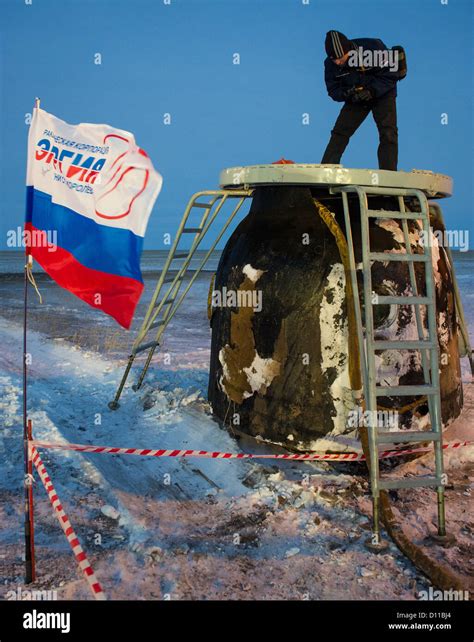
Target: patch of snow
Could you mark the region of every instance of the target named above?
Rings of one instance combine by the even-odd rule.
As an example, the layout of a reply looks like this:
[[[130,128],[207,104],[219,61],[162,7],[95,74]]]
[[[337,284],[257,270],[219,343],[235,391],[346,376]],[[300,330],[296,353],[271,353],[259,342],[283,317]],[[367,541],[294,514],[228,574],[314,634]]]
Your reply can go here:
[[[219,352],[218,358],[220,363],[222,367],[222,373],[219,379],[219,385],[222,390],[225,390],[224,381],[225,380],[229,381],[231,378],[229,369],[225,359],[225,354],[226,350],[228,350],[230,346],[227,343],[226,346],[222,347]]]
[[[330,387],[331,395],[337,413],[332,418],[334,428],[331,434],[341,434],[347,431],[346,422],[347,411],[354,406],[348,368],[348,327],[347,318],[342,322],[345,297],[345,276],[343,264],[335,263],[332,268],[327,278],[327,283],[324,289],[319,318],[320,323],[321,349],[322,360],[321,365],[323,374],[335,368],[337,375]]]
[[[377,219],[376,224],[380,227],[391,233],[396,242],[405,245],[404,234],[401,225],[394,219]],[[410,244],[413,246],[417,246],[421,247],[421,242],[420,231],[410,231],[409,236]],[[391,249],[390,252],[398,252],[394,249]],[[404,248],[398,251],[405,252]]]
[[[440,312],[438,316],[438,337],[440,342],[442,346],[447,346],[450,336],[450,332],[449,325],[447,319],[447,312]]]
[[[249,264],[247,264],[242,268],[242,272],[254,283],[256,283],[260,277],[264,274],[265,271],[254,268]]]
[[[335,434],[333,439],[331,439],[331,435],[327,435],[323,438],[316,439],[311,442],[308,447],[310,451],[319,452],[362,452],[360,440],[355,436],[357,435],[352,436],[349,434],[341,435]]]
[[[107,517],[113,520],[118,520],[120,517],[120,513],[117,509],[112,506],[107,504],[101,507],[101,513]]]
[[[439,244],[438,239],[433,233],[431,226],[430,229],[430,240],[432,256],[432,264],[434,273],[436,277],[436,285],[439,286],[440,282],[440,277],[438,264],[440,259],[440,248]]]
[[[245,398],[251,397],[256,392],[264,394],[266,390],[271,384],[273,380],[280,372],[280,362],[271,358],[261,358],[257,351],[250,367],[243,368],[243,372],[246,374],[249,385],[252,392],[244,391],[243,396]]]
[[[301,550],[297,547],[294,547],[286,551],[285,556],[287,558],[293,557],[293,556],[297,555],[300,551]]]

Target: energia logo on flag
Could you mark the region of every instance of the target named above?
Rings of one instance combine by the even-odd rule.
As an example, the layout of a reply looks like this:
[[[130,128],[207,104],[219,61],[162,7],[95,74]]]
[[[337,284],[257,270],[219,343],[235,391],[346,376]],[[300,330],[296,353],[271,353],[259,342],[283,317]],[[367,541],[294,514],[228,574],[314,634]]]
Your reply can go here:
[[[140,267],[140,259],[144,236],[151,211],[162,186],[162,177],[154,168],[146,153],[136,145],[133,134],[107,126],[85,123],[70,125],[39,108],[35,108],[28,136],[26,229],[27,250],[56,282],[92,306],[112,316],[119,324],[129,329],[135,309],[144,287]],[[34,241],[55,231],[56,246],[52,248],[45,243]]]

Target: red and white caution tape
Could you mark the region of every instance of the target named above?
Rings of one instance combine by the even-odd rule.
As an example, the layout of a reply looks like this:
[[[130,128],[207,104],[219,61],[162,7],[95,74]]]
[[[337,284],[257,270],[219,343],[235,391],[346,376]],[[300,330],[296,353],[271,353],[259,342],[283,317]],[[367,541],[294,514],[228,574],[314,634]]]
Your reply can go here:
[[[260,454],[215,452],[199,450],[157,449],[123,448],[74,444],[56,444],[35,440],[31,442],[33,446],[41,448],[78,451],[87,453],[120,454],[156,457],[190,457],[224,459],[264,459],[297,460],[362,461],[366,460],[363,453],[352,452],[334,453],[286,454]],[[383,451],[379,455],[380,459],[410,454],[428,452],[432,449],[428,447],[418,447],[420,448],[400,449]],[[442,445],[444,449],[454,449],[473,444],[474,441],[454,441]]]
[[[36,448],[32,445],[30,453],[39,476],[46,490],[58,520],[62,528],[71,547],[76,560],[89,585],[94,596],[98,600],[105,600],[106,598],[102,588],[95,575],[85,553],[82,548],[70,522],[61,504],[55,489]]]
[[[123,448],[74,444],[57,444],[33,440],[29,442],[31,450],[30,455],[47,492],[56,515],[70,545],[77,562],[87,581],[95,598],[99,600],[106,600],[105,595],[83,550],[57,495],[51,480],[36,448],[67,450],[90,453],[121,454],[157,457],[195,457],[221,459],[264,459],[297,460],[363,461],[366,457],[361,453],[354,452],[338,453],[283,454],[260,454],[215,452],[199,450],[184,450]],[[430,452],[429,447],[391,450],[380,453],[379,458],[385,458],[415,453]],[[443,445],[443,449],[455,449],[465,446],[474,444],[474,441],[454,441]]]

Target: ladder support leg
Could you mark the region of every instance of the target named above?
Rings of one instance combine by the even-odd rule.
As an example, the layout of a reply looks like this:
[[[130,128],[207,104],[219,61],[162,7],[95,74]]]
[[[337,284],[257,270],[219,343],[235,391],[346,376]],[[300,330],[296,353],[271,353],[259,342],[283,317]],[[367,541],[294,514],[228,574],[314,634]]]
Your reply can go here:
[[[368,436],[370,459],[370,477],[373,502],[373,530],[372,545],[375,549],[381,546],[379,510],[380,497],[379,492],[379,465],[377,441],[378,428],[376,419],[377,401],[375,393],[376,379],[375,359],[372,347],[374,339],[374,325],[372,305],[372,281],[370,251],[370,232],[367,215],[368,205],[367,196],[361,188],[357,187],[356,190],[359,198],[361,229],[362,257],[364,280],[364,317],[367,345],[367,387],[365,391],[365,406],[370,415],[370,424],[368,428]]]
[[[372,494],[373,508],[373,515],[372,534],[365,543],[366,548],[373,553],[378,554],[387,550],[389,546],[388,541],[381,539],[380,526],[380,494],[378,490]]]
[[[377,425],[370,425],[368,429],[368,434],[370,461],[369,463],[370,471],[370,480],[372,493],[373,515],[372,538],[372,544],[375,548],[381,545],[380,522],[380,502],[379,477],[380,475],[377,442],[376,438],[377,430]],[[373,418],[374,414],[372,411],[371,415]]]
[[[437,487],[437,496],[438,518],[438,534],[441,538],[446,536],[445,507],[444,487]]]
[[[374,494],[373,497],[373,543],[377,546],[380,542],[380,498],[379,494]]]
[[[431,400],[429,407],[432,426],[435,431],[442,435],[442,418],[441,399],[439,394]],[[437,493],[438,523],[438,535],[442,537],[446,537],[445,508],[444,486],[437,486]],[[429,205],[424,194],[419,194],[418,198],[420,203],[421,209],[425,216],[423,228],[428,239],[428,252],[430,257],[432,256],[430,220],[429,217]],[[439,348],[437,344],[430,351],[430,357],[431,379],[432,384],[439,388],[440,384],[439,369]],[[443,452],[441,440],[434,445],[436,478],[442,480],[444,472]],[[436,296],[433,270],[431,264],[426,266],[426,289],[427,295],[435,301]],[[437,328],[436,307],[433,305],[428,308],[428,323],[429,333],[431,338],[437,336]]]
[[[155,351],[156,350],[156,346],[151,348],[148,354],[146,361],[138,379],[136,383],[132,387],[134,391],[135,391],[139,390],[143,382],[145,376],[149,367]]]
[[[119,403],[119,399],[123,390],[125,384],[136,355],[131,353],[125,370],[113,401],[109,402],[108,406],[111,410],[115,410],[119,408],[120,404]]]

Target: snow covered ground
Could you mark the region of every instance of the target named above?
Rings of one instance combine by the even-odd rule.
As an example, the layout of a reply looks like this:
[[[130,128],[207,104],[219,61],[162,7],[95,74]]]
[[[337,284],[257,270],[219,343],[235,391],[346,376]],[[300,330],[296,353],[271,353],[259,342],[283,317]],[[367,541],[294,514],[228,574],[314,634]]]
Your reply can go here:
[[[109,599],[416,599],[417,592],[430,584],[391,543],[386,554],[374,555],[363,546],[369,532],[370,498],[364,464],[151,458],[44,450],[40,452],[65,509]],[[189,310],[169,332],[165,348],[174,356],[167,367],[159,357],[139,394],[127,387],[119,411],[111,412],[107,406],[122,375],[124,350],[100,351],[78,346],[77,337],[67,340],[51,327],[29,332],[29,350],[33,359],[30,371],[29,406],[36,440],[148,448],[181,448],[256,452],[256,444],[232,437],[212,419],[206,401],[209,349],[205,310]],[[11,318],[0,317],[0,462],[0,598],[6,598],[23,585],[21,349],[21,325]],[[58,599],[93,599],[79,571],[38,477],[35,486],[37,581],[31,588],[56,590]],[[466,578],[474,572],[472,493],[474,485],[474,447],[450,453],[446,458],[449,484],[447,490],[448,522],[457,542],[450,550],[432,546],[433,553]],[[433,491],[402,491],[394,505],[413,540],[421,543],[433,526],[436,505]],[[473,438],[474,393],[465,375],[466,409],[449,430],[449,437]],[[394,474],[420,473],[432,462],[429,455],[396,467]],[[208,283],[201,284],[200,300]]]

